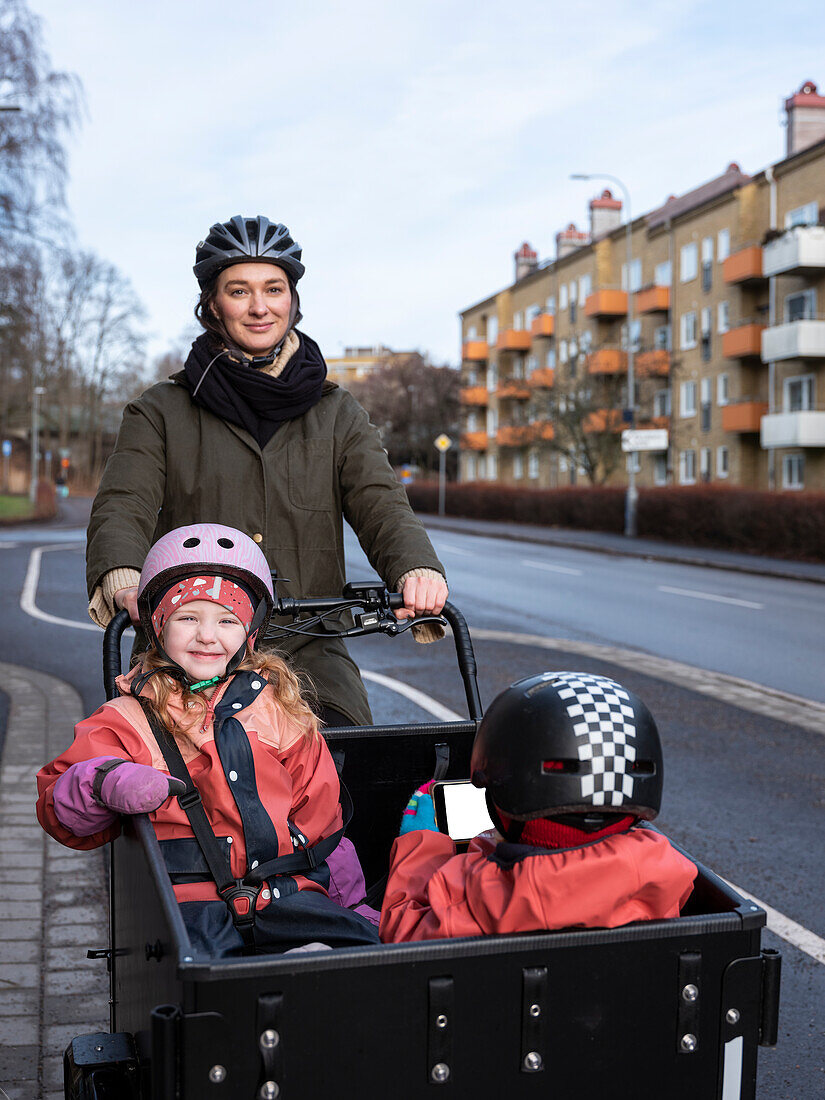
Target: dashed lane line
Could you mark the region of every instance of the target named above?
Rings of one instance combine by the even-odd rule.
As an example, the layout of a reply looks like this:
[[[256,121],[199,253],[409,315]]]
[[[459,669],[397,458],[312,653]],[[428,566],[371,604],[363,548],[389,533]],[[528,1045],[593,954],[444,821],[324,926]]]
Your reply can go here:
[[[759,610],[764,609],[764,604],[737,598],[723,596],[698,590],[692,590],[660,585],[657,589],[662,592],[697,599],[716,602]]]
[[[520,565],[568,575],[583,576],[583,571],[579,569],[543,562],[526,559],[520,561]]]

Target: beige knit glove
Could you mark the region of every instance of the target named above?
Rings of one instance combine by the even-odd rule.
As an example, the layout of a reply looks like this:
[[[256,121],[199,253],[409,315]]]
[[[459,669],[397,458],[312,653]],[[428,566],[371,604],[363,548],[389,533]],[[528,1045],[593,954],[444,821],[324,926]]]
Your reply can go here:
[[[124,588],[135,587],[139,584],[140,572],[132,568],[125,567],[111,570],[104,575],[100,583],[95,589],[89,602],[88,613],[95,625],[105,629],[117,611],[114,602],[114,596],[117,591]]]
[[[411,626],[412,636],[417,643],[426,644],[439,640],[445,636],[444,627],[437,623],[422,623]],[[396,584],[396,590],[402,592],[404,583],[410,577],[423,577],[429,579],[443,579],[439,571],[426,568],[417,568],[408,571],[399,578]]]

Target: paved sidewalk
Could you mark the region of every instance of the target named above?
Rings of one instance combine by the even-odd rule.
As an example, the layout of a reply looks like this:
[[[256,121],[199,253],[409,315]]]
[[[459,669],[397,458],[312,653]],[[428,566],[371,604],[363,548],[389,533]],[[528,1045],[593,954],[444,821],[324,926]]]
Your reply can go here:
[[[13,1100],[57,1100],[62,1097],[62,1052],[74,1034],[108,1030],[108,980],[104,961],[86,959],[86,948],[107,946],[107,901],[104,883],[104,849],[78,853],[60,845],[44,834],[35,816],[35,772],[71,741],[74,724],[83,717],[79,694],[63,681],[13,665],[0,663],[0,687],[9,696],[10,707],[0,770],[0,1095]]]
[[[490,521],[417,513],[428,529],[542,544],[705,567],[799,580],[825,584],[825,563],[811,563],[709,548],[688,546],[658,540],[637,538],[631,539],[619,534],[496,521]]]

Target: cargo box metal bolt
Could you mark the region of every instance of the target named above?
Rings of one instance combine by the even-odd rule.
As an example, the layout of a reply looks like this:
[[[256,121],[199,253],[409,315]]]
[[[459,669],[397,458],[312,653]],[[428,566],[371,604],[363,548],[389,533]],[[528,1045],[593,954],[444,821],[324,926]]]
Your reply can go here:
[[[734,1025],[738,1023],[740,1019],[740,1013],[736,1008],[732,1008],[727,1011],[726,1016],[726,1020],[729,1024]]]
[[[435,1023],[438,1028],[442,1029],[446,1027],[448,1022],[447,1016],[441,1013],[436,1019]]]
[[[695,1002],[698,999],[699,993],[698,987],[693,984],[687,984],[682,991],[682,996],[685,1001],[691,1003]]]
[[[265,1029],[262,1033],[259,1039],[260,1046],[265,1049],[272,1049],[278,1045],[279,1041],[279,1035],[277,1031],[273,1029]]]
[[[448,1079],[450,1075],[450,1071],[449,1066],[444,1063],[436,1063],[431,1070],[431,1076],[434,1082],[439,1083],[445,1083]]]
[[[693,1053],[697,1047],[697,1038],[692,1034],[688,1033],[683,1036],[680,1043],[681,1048],[684,1052]]]
[[[532,1051],[526,1054],[524,1060],[525,1068],[531,1071],[539,1071],[542,1067],[542,1060],[541,1056],[538,1052]]]
[[[218,1084],[223,1082],[227,1076],[227,1072],[224,1066],[217,1064],[209,1070],[209,1080],[213,1083]]]
[[[539,1005],[534,1003],[529,1008],[529,1013],[531,1017],[538,1018],[541,1013],[541,1009]]]
[[[278,1084],[273,1081],[266,1081],[261,1087],[258,1095],[261,1100],[275,1100],[279,1096],[280,1090]]]

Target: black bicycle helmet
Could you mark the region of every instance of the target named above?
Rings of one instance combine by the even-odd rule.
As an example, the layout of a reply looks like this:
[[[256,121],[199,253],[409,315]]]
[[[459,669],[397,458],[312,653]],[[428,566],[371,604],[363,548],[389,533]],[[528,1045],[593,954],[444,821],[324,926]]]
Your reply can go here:
[[[471,761],[472,782],[488,791],[488,798],[500,812],[521,821],[539,817],[567,815],[631,815],[650,820],[657,816],[661,804],[663,775],[661,746],[656,724],[648,708],[636,695],[607,677],[582,672],[548,672],[518,681],[497,696],[485,714],[475,738]]]
[[[236,263],[251,262],[266,262],[275,264],[284,269],[293,287],[304,274],[305,268],[301,261],[302,249],[292,238],[287,227],[280,223],[272,223],[267,217],[259,216],[252,218],[236,216],[225,223],[217,223],[212,226],[205,240],[198,243],[196,251],[196,261],[193,270],[202,291],[221,270]]]

